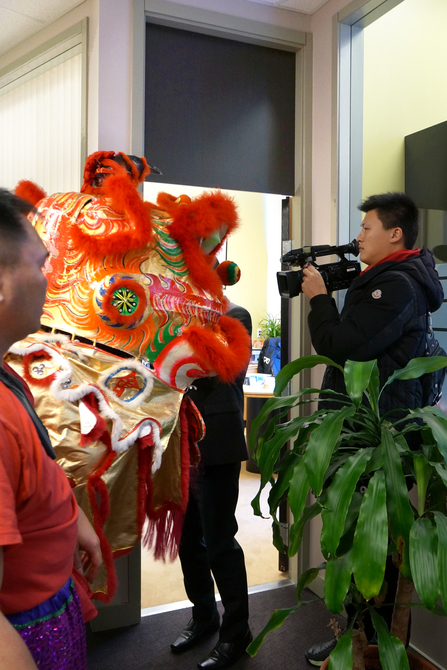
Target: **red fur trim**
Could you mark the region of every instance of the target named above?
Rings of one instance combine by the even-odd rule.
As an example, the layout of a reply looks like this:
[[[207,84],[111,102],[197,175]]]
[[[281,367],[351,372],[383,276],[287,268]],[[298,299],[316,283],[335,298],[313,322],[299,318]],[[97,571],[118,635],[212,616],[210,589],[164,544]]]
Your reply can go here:
[[[152,225],[149,208],[143,202],[126,173],[125,176],[113,175],[106,179],[103,189],[105,195],[111,199],[113,208],[118,212],[124,214],[133,227],[129,230],[117,232],[111,235],[101,236],[88,234],[75,225],[70,226],[70,233],[74,244],[87,254],[95,258],[101,258],[105,255],[145,246],[152,241]],[[123,166],[118,166],[124,172]]]
[[[112,552],[110,545],[103,531],[104,525],[110,513],[108,488],[101,477],[111,466],[116,455],[111,446],[111,439],[107,429],[102,434],[100,440],[108,447],[109,452],[102,466],[93,474],[87,479],[87,490],[93,515],[93,525],[100,541],[100,547],[107,574],[106,583],[106,593],[100,592],[94,592],[94,598],[100,600],[105,603],[109,603],[113,598],[116,592],[117,585],[117,581]],[[97,398],[92,394],[88,394],[93,396],[91,399],[92,406],[98,411],[99,405]]]
[[[137,168],[135,164],[127,155],[122,152],[118,152],[118,156],[119,154],[121,156],[128,167],[130,171],[131,179],[132,183],[136,185],[139,183],[139,176]]]
[[[152,506],[153,487],[150,478],[150,471],[146,473],[147,490],[146,511],[148,518],[148,525],[143,541],[143,546],[149,548],[153,547],[155,559],[161,559],[165,561],[168,556],[172,561],[177,557],[181,536],[183,516],[188,503],[189,489],[190,445],[188,419],[188,407],[187,403],[189,399],[183,398],[179,413],[180,429],[180,450],[182,503],[181,507],[168,500],[160,508],[155,511]]]
[[[149,549],[153,546],[154,558],[160,560],[166,561],[167,556],[171,561],[177,558],[181,535],[183,518],[183,514],[180,508],[172,503],[168,503],[158,510],[157,517],[148,519],[148,524],[145,536],[143,539],[143,546]]]
[[[139,452],[138,450],[138,458],[139,462],[138,471],[138,533],[140,539],[141,537],[146,516],[146,506],[152,507],[153,491],[153,487],[151,475],[151,469],[153,457],[153,445],[144,444],[147,438],[140,438],[138,441]]]
[[[102,442],[104,438],[104,432],[108,435],[106,422],[99,412],[98,403],[97,398],[93,392],[84,396],[80,402],[84,402],[94,414],[97,421],[90,433],[86,434],[81,434],[80,445],[83,447],[91,444],[95,441],[101,439]]]
[[[186,234],[198,238],[207,237],[224,223],[228,226],[228,232],[235,230],[238,225],[237,209],[233,198],[218,191],[207,192],[187,202],[181,197],[171,201],[168,194],[159,194],[157,202],[162,199],[164,203],[164,207],[174,220],[170,227],[171,232],[178,240],[177,235],[181,238]],[[187,226],[185,231],[185,223]]]
[[[192,326],[185,330],[183,335],[195,352],[208,368],[214,370],[224,382],[232,382],[239,373],[246,369],[250,358],[251,344],[250,336],[244,326],[236,319],[223,315],[219,323],[228,341],[228,346],[220,342],[213,330],[206,330],[197,326]]]
[[[84,168],[83,181],[84,182],[81,188],[81,192],[91,193],[91,191],[87,188],[92,184],[97,170],[103,160],[111,158],[115,155],[113,151],[98,151],[89,155],[86,160]]]
[[[153,484],[151,475],[152,455],[152,450],[145,449],[143,450],[139,449],[139,456],[138,489],[138,523],[139,537],[142,533],[147,511],[153,509]]]
[[[189,496],[189,474],[190,462],[189,437],[190,433],[188,423],[187,401],[185,403],[185,397],[183,397],[179,412],[181,449],[181,479],[182,501],[182,514],[186,512]]]
[[[195,404],[188,395],[184,395],[184,400],[187,401],[186,409],[186,413],[188,425],[189,453],[190,468],[196,468],[200,461],[200,451],[197,444],[204,437],[206,430],[205,425],[198,409]]]
[[[39,186],[35,183],[31,181],[27,180],[20,180],[14,190],[15,194],[31,203],[34,206],[42,199],[47,196],[46,192]]]
[[[95,476],[88,480],[87,487],[90,503],[93,513],[94,527],[99,539],[101,551],[107,574],[106,585],[106,593],[100,592],[94,592],[94,598],[100,600],[105,603],[109,603],[113,598],[116,592],[117,584],[116,573],[111,548],[103,531],[103,527],[109,513],[108,492],[105,484],[99,477]],[[97,498],[98,497],[101,503],[98,503]]]
[[[191,203],[191,199],[188,195],[183,194],[178,197],[173,196],[165,192],[160,192],[157,196],[157,205],[172,214],[174,210],[178,205],[182,204]]]
[[[218,191],[214,191],[195,198],[188,203],[164,193],[158,195],[157,203],[169,213],[173,220],[169,228],[170,235],[180,243],[192,280],[197,286],[215,293],[218,297],[222,297],[222,283],[213,268],[215,260],[214,255],[205,255],[200,246],[200,240],[209,236],[225,224],[228,229],[222,241],[226,239],[227,235],[236,229],[238,225],[238,218],[235,204],[232,198]]]
[[[49,386],[53,382],[56,377],[56,373],[52,373],[52,374],[40,379],[34,377],[29,373],[29,369],[32,364],[36,359],[43,358],[47,360],[51,360],[51,355],[45,350],[38,351],[27,354],[23,357],[23,376],[26,381],[34,385],[39,386]]]
[[[151,171],[149,166],[145,158],[141,156],[141,160],[143,164],[143,171],[139,174],[137,167],[133,161],[126,154],[122,152],[117,153],[122,157],[126,164],[129,168],[131,172],[132,178],[132,182],[136,185],[142,182],[145,178]]]

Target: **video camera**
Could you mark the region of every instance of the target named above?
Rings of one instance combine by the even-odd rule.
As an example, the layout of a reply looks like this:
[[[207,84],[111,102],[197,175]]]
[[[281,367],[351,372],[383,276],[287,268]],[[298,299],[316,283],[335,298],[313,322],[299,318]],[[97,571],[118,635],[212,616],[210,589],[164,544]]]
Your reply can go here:
[[[329,292],[348,288],[352,282],[361,272],[360,262],[347,260],[344,255],[348,253],[356,256],[360,253],[358,241],[354,240],[347,244],[339,246],[322,245],[316,246],[309,246],[289,251],[282,257],[281,262],[292,266],[299,266],[303,268],[306,263],[312,263],[320,273]],[[277,273],[278,289],[282,298],[290,299],[302,292],[303,270],[283,271]],[[340,261],[318,266],[316,262],[316,257],[330,255],[335,254],[340,257]]]

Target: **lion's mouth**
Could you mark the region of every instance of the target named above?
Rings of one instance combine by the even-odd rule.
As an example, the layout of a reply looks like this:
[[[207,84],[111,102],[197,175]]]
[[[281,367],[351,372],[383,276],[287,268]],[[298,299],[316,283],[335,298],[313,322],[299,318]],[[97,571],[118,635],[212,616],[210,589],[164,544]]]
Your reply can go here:
[[[220,228],[212,233],[208,238],[202,237],[200,240],[200,246],[203,252],[207,255],[213,253],[215,249],[219,246],[226,235],[228,231],[228,227],[226,224],[222,224]]]

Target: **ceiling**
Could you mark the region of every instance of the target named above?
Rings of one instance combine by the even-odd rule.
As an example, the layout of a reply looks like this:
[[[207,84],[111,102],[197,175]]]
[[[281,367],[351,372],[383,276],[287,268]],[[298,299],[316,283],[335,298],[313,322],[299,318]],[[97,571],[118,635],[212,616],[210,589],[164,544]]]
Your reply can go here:
[[[0,0],[0,24],[2,28],[0,32],[0,55],[4,53],[20,42],[25,40],[75,7],[83,2],[83,0]],[[306,14],[312,14],[329,0],[247,0],[250,2],[272,6],[280,9],[296,11]],[[223,7],[226,0],[221,0]],[[216,8],[215,2],[212,9]]]

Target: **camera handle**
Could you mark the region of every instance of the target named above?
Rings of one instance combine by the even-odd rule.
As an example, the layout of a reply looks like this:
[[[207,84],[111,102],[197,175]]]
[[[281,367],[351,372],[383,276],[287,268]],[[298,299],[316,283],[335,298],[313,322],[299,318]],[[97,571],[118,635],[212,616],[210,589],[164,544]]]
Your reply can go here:
[[[337,246],[323,245],[307,246],[299,249],[291,250],[282,256],[281,262],[285,264],[297,266],[298,265],[302,267],[306,262],[311,262],[315,263],[317,257],[335,254],[343,261],[345,261],[345,254],[349,253],[357,257],[359,253],[359,245],[356,239],[354,240],[348,244]]]

